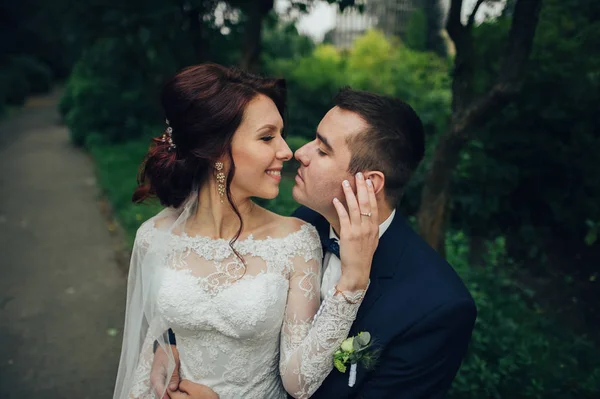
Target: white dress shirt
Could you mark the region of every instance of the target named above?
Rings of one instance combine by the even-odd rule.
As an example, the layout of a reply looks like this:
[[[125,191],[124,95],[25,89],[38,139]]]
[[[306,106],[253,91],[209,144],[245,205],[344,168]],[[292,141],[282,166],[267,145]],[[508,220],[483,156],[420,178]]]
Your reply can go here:
[[[321,299],[323,300],[328,292],[332,289],[339,280],[341,276],[341,261],[337,256],[329,252],[326,252],[323,264],[323,273],[321,285]],[[394,209],[386,220],[379,225],[379,237],[380,239],[391,224],[395,215],[396,210]],[[330,225],[330,231],[329,238],[339,239],[334,230]]]

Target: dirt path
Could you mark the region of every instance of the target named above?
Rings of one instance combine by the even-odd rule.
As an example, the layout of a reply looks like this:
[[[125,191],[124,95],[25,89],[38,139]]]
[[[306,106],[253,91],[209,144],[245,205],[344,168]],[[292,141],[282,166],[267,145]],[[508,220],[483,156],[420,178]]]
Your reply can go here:
[[[24,108],[0,124],[0,394],[0,398],[91,399],[111,399],[120,349],[125,297],[125,277],[117,265],[110,235],[98,204],[99,192],[96,186],[93,164],[86,155],[69,144],[67,128],[60,125],[56,105],[60,93],[55,92],[50,95],[31,99]]]

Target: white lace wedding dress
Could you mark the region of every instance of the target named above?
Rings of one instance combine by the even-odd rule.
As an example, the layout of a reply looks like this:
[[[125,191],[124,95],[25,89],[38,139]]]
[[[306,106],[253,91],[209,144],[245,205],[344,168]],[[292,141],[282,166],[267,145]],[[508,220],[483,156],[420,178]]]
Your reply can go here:
[[[313,226],[299,223],[296,231],[284,237],[255,239],[251,236],[234,244],[234,249],[245,259],[246,266],[236,257],[227,240],[179,234],[161,228],[160,214],[140,227],[136,237],[134,255],[146,254],[150,242],[157,242],[170,249],[157,270],[160,276],[152,306],[156,315],[150,320],[135,368],[126,384],[129,398],[154,398],[154,393],[149,377],[153,356],[152,343],[169,327],[176,335],[181,364],[181,377],[210,387],[223,399],[253,399],[286,398],[286,390],[294,397],[307,398],[316,391],[333,367],[332,356],[348,333],[360,304],[351,305],[340,296],[329,295],[320,307],[320,283],[322,250],[318,235]],[[359,299],[365,292],[350,292],[345,295]]]

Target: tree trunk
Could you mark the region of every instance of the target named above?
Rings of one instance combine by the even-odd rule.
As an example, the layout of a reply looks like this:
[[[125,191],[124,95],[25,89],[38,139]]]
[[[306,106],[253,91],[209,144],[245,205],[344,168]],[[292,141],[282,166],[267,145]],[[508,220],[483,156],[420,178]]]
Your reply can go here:
[[[262,24],[265,17],[273,8],[274,0],[258,0],[249,6],[242,8],[247,18],[244,27],[244,37],[242,53],[242,57],[240,63],[240,67],[245,70],[257,73],[260,69],[261,40],[262,36]]]
[[[424,239],[435,249],[439,252],[444,253],[445,232],[444,227],[447,207],[450,199],[450,186],[451,176],[458,163],[460,152],[466,140],[450,134],[444,134],[440,139],[434,151],[432,158],[431,165],[426,175],[425,183],[423,189],[420,207],[417,215],[419,231]]]
[[[452,175],[458,164],[461,151],[474,132],[509,103],[511,98],[521,89],[521,77],[524,73],[526,62],[530,53],[542,0],[517,0],[508,41],[507,52],[502,61],[502,66],[495,83],[486,94],[478,97],[474,97],[472,80],[474,72],[474,45],[471,31],[473,27],[475,13],[484,0],[478,0],[465,26],[461,22],[462,0],[452,0],[447,21],[447,30],[456,47],[456,52],[452,90],[453,97],[452,108],[452,116],[449,130],[441,135],[433,154],[429,170],[426,175],[418,216],[419,233],[434,249],[444,252],[444,231],[447,208],[450,201],[450,184]]]
[[[426,49],[436,53],[441,57],[446,57],[448,53],[448,50],[442,34],[443,16],[440,0],[423,0],[422,5],[426,18],[427,25],[426,40]]]

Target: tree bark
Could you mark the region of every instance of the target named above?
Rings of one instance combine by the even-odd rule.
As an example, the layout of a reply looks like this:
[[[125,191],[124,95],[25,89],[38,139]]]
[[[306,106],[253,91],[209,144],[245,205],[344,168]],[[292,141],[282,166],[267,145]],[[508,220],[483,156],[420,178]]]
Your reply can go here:
[[[419,231],[425,240],[435,249],[439,252],[444,253],[444,246],[445,232],[444,227],[446,216],[446,211],[449,201],[451,176],[455,168],[458,163],[460,152],[465,142],[464,138],[449,134],[441,136],[433,154],[431,165],[426,177],[422,195],[420,207],[418,213],[418,225]]]
[[[448,49],[442,34],[443,14],[440,0],[422,0],[421,4],[426,17],[427,30],[426,37],[426,49],[434,52],[441,57],[446,57],[448,54]]]
[[[452,0],[447,23],[447,30],[456,47],[455,65],[452,89],[453,98],[452,105],[452,114],[449,129],[441,135],[434,151],[423,189],[420,207],[417,215],[420,235],[437,251],[444,251],[444,226],[447,218],[446,214],[450,200],[452,175],[458,164],[462,149],[480,127],[509,103],[511,99],[520,89],[522,84],[521,80],[532,45],[542,0],[517,0],[508,41],[507,51],[501,63],[502,67],[491,89],[485,95],[474,97],[472,80],[474,76],[474,46],[472,34],[474,15],[481,2],[477,2],[476,6],[465,27],[460,20],[462,0]]]
[[[245,70],[256,72],[260,71],[260,56],[261,50],[262,24],[265,17],[273,8],[274,0],[258,0],[253,2],[248,6],[242,8],[247,18],[244,27],[244,37],[242,55],[240,63],[240,67]]]

